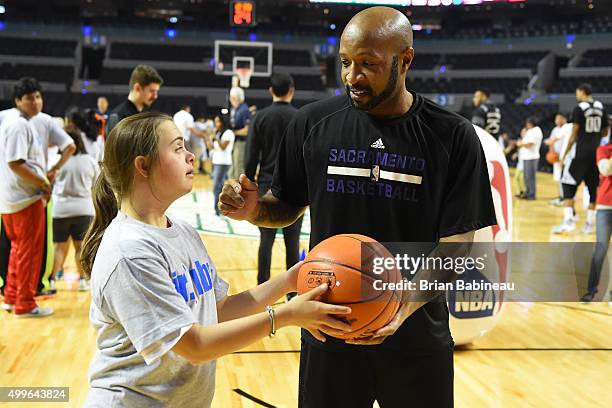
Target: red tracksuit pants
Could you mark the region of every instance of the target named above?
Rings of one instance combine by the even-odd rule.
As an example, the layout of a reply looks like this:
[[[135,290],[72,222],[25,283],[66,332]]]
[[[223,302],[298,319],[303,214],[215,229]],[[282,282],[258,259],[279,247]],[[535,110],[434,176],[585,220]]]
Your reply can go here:
[[[45,225],[45,211],[42,201],[39,200],[20,211],[12,214],[1,214],[7,237],[11,242],[11,248],[9,259],[8,274],[4,292],[4,303],[15,305],[14,314],[28,313],[36,307],[35,298],[43,256],[44,236],[46,230]]]

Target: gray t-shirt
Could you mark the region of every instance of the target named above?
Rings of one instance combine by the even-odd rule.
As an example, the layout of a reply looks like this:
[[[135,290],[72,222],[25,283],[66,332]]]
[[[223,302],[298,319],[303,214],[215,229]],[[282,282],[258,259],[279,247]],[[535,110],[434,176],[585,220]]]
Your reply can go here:
[[[95,216],[91,190],[95,179],[99,173],[99,164],[88,154],[84,153],[72,156],[61,169],[58,173],[53,189],[53,218],[64,218],[80,216]]]
[[[98,350],[90,366],[90,391],[84,407],[168,407],[210,407],[215,387],[215,361],[199,365],[192,365],[170,349],[193,324],[209,326],[217,323],[216,303],[226,297],[228,284],[220,278],[197,232],[188,223],[172,219],[170,228],[159,228],[137,221],[120,212],[106,230],[95,259],[91,281],[92,301],[90,311],[90,320],[98,333],[97,344]]]

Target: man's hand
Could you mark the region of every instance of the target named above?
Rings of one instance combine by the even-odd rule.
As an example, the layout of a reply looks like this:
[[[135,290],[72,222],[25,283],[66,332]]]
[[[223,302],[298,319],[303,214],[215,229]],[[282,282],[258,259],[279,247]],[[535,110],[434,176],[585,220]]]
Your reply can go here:
[[[51,184],[53,184],[59,170],[55,168],[53,168],[47,172],[47,178]]]
[[[407,291],[402,291],[402,297],[401,304],[395,315],[387,325],[379,329],[369,336],[368,336],[345,340],[346,344],[363,345],[376,345],[380,344],[386,340],[386,338],[394,334],[401,326],[407,318],[426,302],[409,302],[408,300]]]
[[[239,180],[231,179],[225,182],[219,198],[218,207],[222,214],[236,220],[245,220],[250,221],[255,217],[258,203],[258,185],[247,178],[245,174],[241,174]]]

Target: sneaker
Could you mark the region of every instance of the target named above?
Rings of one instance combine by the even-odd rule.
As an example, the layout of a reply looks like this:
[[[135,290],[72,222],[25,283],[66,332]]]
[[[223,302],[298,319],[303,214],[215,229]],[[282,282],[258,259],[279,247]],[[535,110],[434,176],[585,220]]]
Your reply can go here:
[[[589,303],[593,301],[595,294],[595,293],[588,292],[580,298],[580,302],[583,303]]]
[[[82,278],[79,280],[78,291],[84,292],[90,290],[90,287],[86,279]]]
[[[49,280],[50,286],[50,290],[53,291],[57,291],[56,282],[56,280],[52,278],[52,279]]]
[[[41,297],[52,296],[56,295],[57,291],[57,289],[56,289],[48,288],[50,289],[37,290],[35,297]]]
[[[563,223],[557,226],[553,227],[552,232],[555,234],[560,234],[574,231],[575,229],[575,223],[571,221],[564,221]]]
[[[21,318],[40,317],[44,317],[52,315],[55,311],[51,308],[37,306],[31,311],[27,313],[19,314],[15,314],[15,318]]]
[[[55,279],[60,280],[62,280],[64,276],[64,272],[63,269],[60,269],[55,275]]]
[[[549,204],[556,206],[560,206],[563,205],[563,200],[559,198],[556,198],[551,200],[550,199]]]
[[[582,229],[582,232],[585,234],[592,234],[594,231],[594,225],[591,223],[585,223]]]
[[[11,313],[14,309],[14,304],[10,304],[6,303],[3,302],[1,306],[0,306],[2,309],[3,310],[9,313]]]

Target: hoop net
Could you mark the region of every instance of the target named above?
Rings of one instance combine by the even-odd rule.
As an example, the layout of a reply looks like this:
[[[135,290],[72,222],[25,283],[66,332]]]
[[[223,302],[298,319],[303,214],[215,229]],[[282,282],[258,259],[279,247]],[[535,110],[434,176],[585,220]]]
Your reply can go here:
[[[250,79],[252,72],[251,68],[247,67],[244,67],[240,68],[236,68],[235,71],[236,75],[238,76],[239,82],[240,87],[244,88],[248,88],[250,84]]]

